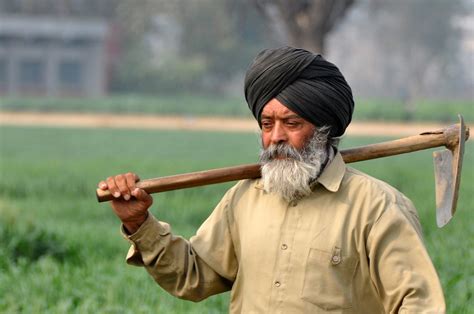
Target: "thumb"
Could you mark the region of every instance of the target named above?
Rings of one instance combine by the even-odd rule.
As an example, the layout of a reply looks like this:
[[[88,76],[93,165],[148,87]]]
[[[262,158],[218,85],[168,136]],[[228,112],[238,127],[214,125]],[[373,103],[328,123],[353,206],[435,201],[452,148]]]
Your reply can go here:
[[[153,199],[152,199],[151,195],[142,189],[138,188],[135,188],[132,192],[131,194],[139,201],[143,202],[147,204],[151,204]]]

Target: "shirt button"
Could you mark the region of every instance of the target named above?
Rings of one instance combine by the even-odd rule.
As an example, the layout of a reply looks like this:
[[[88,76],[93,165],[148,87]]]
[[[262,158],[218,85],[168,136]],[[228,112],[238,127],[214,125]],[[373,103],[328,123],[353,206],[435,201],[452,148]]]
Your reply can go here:
[[[281,247],[282,250],[285,250],[289,247],[285,244],[282,244]]]
[[[280,287],[281,285],[282,284],[278,281],[276,281],[275,284],[276,287]]]
[[[334,264],[338,264],[340,261],[340,257],[338,255],[334,255],[332,258],[333,265]]]

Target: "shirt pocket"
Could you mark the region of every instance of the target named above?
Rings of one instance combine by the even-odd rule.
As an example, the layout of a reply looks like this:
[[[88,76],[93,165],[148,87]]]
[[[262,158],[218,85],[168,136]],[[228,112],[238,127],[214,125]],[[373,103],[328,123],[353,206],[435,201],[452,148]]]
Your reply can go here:
[[[352,307],[352,282],[358,262],[357,258],[343,255],[340,248],[335,247],[332,252],[325,251],[313,248],[310,248],[306,261],[305,272],[302,294],[303,299],[325,310],[334,310],[347,309]]]

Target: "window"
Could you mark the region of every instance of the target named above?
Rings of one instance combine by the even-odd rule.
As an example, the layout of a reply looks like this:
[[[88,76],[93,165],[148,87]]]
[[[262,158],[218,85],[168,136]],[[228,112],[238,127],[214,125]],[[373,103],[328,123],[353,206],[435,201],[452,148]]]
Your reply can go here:
[[[6,60],[2,59],[0,59],[0,89],[2,89],[6,88],[7,84],[7,64]]]
[[[83,79],[83,66],[82,62],[75,60],[62,60],[59,65],[59,83],[62,88],[69,89],[78,90],[82,89]]]
[[[42,88],[45,83],[45,68],[44,63],[40,60],[24,60],[20,62],[19,77],[19,82],[22,88],[23,87]]]

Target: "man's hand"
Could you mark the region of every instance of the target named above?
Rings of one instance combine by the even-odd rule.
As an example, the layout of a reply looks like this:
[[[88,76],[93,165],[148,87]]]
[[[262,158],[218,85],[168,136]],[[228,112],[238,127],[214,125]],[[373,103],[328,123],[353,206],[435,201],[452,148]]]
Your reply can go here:
[[[135,233],[148,216],[148,208],[153,204],[153,198],[145,191],[136,187],[136,183],[141,179],[134,173],[127,173],[110,177],[103,181],[99,182],[98,187],[103,190],[109,190],[114,198],[111,202],[111,206],[115,213],[119,218],[129,233]]]

